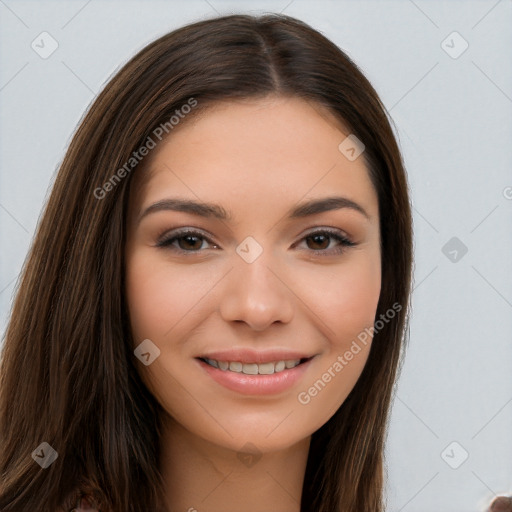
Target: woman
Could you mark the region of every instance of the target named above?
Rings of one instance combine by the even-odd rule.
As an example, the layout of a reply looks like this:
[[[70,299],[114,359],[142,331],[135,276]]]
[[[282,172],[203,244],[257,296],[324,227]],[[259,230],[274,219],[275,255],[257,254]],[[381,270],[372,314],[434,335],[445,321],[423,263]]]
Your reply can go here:
[[[0,388],[0,510],[30,510],[173,511],[383,511],[383,448],[392,390],[403,353],[411,287],[412,227],[406,177],[398,147],[378,95],[352,61],[332,43],[304,23],[289,17],[234,15],[191,24],[155,40],[125,65],[98,96],[73,138],[55,182],[22,274],[3,349]]]

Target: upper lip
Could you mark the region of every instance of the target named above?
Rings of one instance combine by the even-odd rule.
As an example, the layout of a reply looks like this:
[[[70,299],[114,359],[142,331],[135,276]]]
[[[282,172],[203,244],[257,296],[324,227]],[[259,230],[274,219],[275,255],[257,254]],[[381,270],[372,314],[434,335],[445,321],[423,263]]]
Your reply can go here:
[[[279,349],[260,351],[244,348],[233,348],[235,349],[213,351],[197,357],[211,359],[218,361],[225,361],[247,363],[254,363],[261,364],[271,362],[280,361],[308,359],[313,356],[298,351],[282,349]]]

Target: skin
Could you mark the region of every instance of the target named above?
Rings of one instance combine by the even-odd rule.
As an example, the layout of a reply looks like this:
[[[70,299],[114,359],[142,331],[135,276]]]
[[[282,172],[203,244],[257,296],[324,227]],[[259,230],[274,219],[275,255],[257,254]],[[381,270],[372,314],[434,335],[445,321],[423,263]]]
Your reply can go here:
[[[299,403],[298,394],[308,390],[346,352],[364,329],[373,325],[381,287],[381,265],[378,200],[362,156],[350,162],[337,148],[350,132],[323,107],[299,98],[270,97],[221,103],[191,121],[184,121],[148,155],[145,181],[132,188],[127,227],[126,264],[126,292],[135,347],[148,338],[160,349],[160,355],[149,365],[138,364],[142,379],[166,411],[161,442],[162,452],[161,469],[166,485],[168,511],[210,512],[260,511],[298,512],[311,434],[328,421],[355,385],[367,360],[371,339],[307,404]],[[288,390],[274,395],[246,396],[219,385],[199,366],[196,357],[209,351],[235,347],[296,349],[315,356],[300,381]],[[232,220],[221,220],[165,209],[139,217],[148,206],[164,198],[177,197],[217,203],[232,214]],[[335,195],[347,197],[363,207],[369,218],[350,208],[336,209],[297,219],[287,218],[287,211],[305,201]],[[247,236],[253,237],[264,250],[256,260],[248,264],[235,250]],[[203,239],[176,238],[169,247],[156,247],[158,240],[183,227],[202,231]],[[335,228],[357,245],[346,248],[331,236],[319,240],[307,237],[323,228]],[[248,442],[257,453],[251,460],[240,456]]]

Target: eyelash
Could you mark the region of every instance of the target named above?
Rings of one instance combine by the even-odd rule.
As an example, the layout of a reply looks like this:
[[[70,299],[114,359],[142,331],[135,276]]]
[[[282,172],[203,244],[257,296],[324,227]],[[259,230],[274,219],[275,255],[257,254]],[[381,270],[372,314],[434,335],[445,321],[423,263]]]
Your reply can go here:
[[[311,250],[315,255],[322,256],[330,256],[345,253],[346,249],[356,246],[356,244],[336,230],[323,228],[316,231],[311,232],[301,239],[300,241],[306,240],[317,235],[326,235],[338,241],[340,244],[335,250],[331,249]],[[189,229],[185,229],[172,233],[169,237],[161,238],[156,244],[156,246],[162,248],[170,250],[179,254],[191,254],[202,252],[201,250],[184,250],[174,246],[172,246],[173,242],[188,236],[193,236],[204,240],[213,245],[215,245],[212,241],[201,233],[201,232]]]

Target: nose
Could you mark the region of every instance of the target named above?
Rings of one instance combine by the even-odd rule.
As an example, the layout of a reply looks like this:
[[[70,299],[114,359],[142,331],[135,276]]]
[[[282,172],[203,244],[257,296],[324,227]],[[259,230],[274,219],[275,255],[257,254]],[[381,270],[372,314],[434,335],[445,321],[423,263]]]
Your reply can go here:
[[[220,305],[220,313],[223,319],[228,322],[243,322],[255,330],[260,331],[265,329],[276,322],[285,324],[290,322],[293,316],[293,294],[289,280],[277,270],[273,269],[265,257],[262,255],[250,264],[241,259],[237,261],[233,270],[228,274]]]

